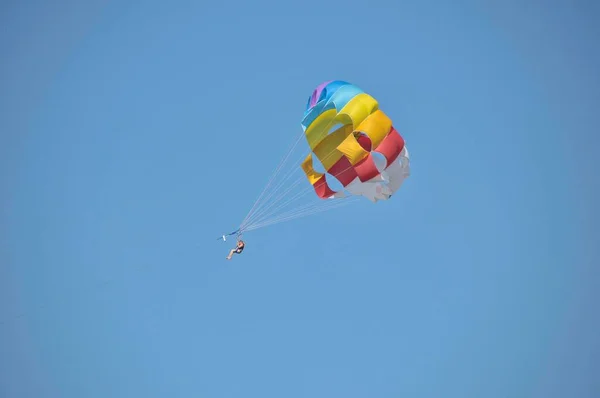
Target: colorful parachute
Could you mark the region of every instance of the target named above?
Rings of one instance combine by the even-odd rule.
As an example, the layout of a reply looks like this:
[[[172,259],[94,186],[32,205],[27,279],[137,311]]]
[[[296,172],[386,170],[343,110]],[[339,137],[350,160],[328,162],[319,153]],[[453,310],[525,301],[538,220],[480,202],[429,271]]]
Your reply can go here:
[[[231,234],[237,234],[324,211],[347,204],[364,196],[373,202],[389,199],[400,187],[410,173],[408,152],[403,139],[393,126],[390,118],[380,110],[377,101],[357,87],[344,81],[329,81],[319,85],[309,98],[302,122],[303,129],[276,169],[237,230]],[[284,167],[303,138],[308,145],[286,173]],[[309,200],[298,201],[311,192],[316,194],[307,195]]]
[[[354,85],[343,81],[329,81],[319,85],[313,92],[308,101],[302,124],[311,153],[307,156],[301,166],[319,198],[334,198],[347,196],[344,191],[334,191],[328,183],[325,173],[315,170],[313,156],[317,158],[326,172],[336,178],[348,193],[363,196],[374,202],[389,199],[400,187],[409,174],[409,156],[403,139],[393,126],[390,118],[378,108],[378,101]]]

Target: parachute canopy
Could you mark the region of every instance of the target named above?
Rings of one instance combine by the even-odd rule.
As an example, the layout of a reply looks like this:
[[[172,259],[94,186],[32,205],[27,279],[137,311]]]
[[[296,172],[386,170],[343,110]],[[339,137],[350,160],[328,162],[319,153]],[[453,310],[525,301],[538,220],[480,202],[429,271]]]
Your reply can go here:
[[[404,140],[394,127],[390,118],[380,110],[377,100],[354,85],[343,81],[329,81],[319,85],[309,98],[302,122],[305,137],[311,151],[302,163],[301,167],[319,198],[337,198],[352,195],[361,195],[374,202],[389,199],[400,187],[409,174],[409,157]],[[328,182],[326,174],[335,177],[345,189],[334,191]],[[315,156],[325,171],[315,171]]]

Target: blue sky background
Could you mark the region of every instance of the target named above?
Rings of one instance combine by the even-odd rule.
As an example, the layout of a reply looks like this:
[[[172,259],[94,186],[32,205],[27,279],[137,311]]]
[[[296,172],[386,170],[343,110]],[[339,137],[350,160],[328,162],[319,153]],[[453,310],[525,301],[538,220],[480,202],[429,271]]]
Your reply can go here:
[[[2,188],[0,294],[0,395],[4,398],[219,397],[384,397],[589,398],[600,396],[600,320],[598,314],[598,171],[594,157],[598,144],[600,94],[599,5],[593,2],[474,1],[354,2],[167,2],[161,1],[9,2],[0,11],[0,183]],[[214,238],[236,228],[298,131],[307,97],[318,83],[331,79],[349,80],[375,96],[406,139],[412,162],[412,176],[392,200],[374,205],[367,202],[246,234],[247,250],[229,263],[224,258],[231,245]]]

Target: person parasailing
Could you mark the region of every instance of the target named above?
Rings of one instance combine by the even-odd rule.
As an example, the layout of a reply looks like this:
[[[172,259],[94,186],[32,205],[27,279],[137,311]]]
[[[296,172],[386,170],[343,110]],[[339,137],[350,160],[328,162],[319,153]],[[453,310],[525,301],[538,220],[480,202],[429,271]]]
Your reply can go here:
[[[245,247],[245,244],[243,240],[239,239],[238,240],[235,248],[231,250],[229,254],[226,258],[227,260],[231,260],[231,259],[234,254],[241,254],[243,251]]]

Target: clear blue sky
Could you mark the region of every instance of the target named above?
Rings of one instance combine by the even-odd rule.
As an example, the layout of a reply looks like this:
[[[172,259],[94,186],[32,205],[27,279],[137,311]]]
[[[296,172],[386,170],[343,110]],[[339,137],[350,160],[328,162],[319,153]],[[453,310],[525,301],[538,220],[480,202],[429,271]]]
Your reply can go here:
[[[255,2],[75,1],[59,2],[27,1],[3,3],[0,14],[0,118],[1,247],[0,288],[0,397],[11,398],[255,397],[260,398],[402,397],[421,398],[590,398],[600,396],[600,357],[598,207],[600,200],[596,156],[600,121],[599,5],[593,2],[471,1],[289,2],[260,0]],[[351,81],[375,96],[405,138],[412,158],[412,177],[392,200],[374,205],[368,202],[248,233],[246,251],[229,262],[224,259],[231,245],[214,239],[240,222],[293,138],[298,134],[306,99],[316,85],[331,78]]]

